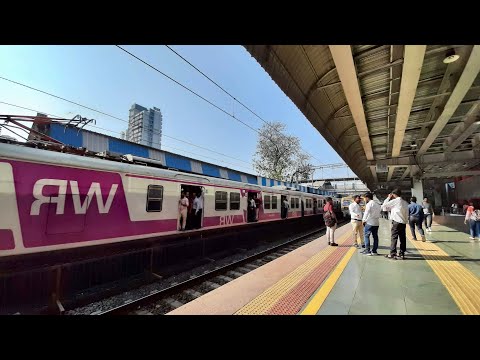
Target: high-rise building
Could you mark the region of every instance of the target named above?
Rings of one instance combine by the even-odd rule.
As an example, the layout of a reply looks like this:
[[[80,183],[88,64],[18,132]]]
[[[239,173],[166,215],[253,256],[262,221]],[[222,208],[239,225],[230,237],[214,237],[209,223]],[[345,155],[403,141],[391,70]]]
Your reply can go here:
[[[126,139],[133,142],[160,149],[161,147],[162,121],[162,115],[160,109],[155,107],[148,109],[135,103],[134,103],[130,109],[129,114],[129,125],[126,134]]]

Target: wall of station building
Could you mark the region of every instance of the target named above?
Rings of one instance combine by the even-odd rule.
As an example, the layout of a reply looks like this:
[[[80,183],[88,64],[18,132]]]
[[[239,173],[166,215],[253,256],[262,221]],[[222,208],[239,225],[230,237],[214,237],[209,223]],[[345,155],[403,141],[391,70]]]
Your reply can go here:
[[[158,160],[166,167],[216,177],[258,185],[265,186],[290,186],[304,192],[324,195],[335,196],[335,192],[313,188],[267,178],[237,171],[172,153],[156,149],[150,147],[86,130],[80,130],[74,127],[66,127],[60,124],[50,124],[48,135],[66,144],[77,147],[83,147],[95,152],[102,152],[107,151],[119,154],[130,154],[142,157]]]
[[[461,200],[480,199],[480,176],[472,176],[455,182],[455,189],[457,200]]]

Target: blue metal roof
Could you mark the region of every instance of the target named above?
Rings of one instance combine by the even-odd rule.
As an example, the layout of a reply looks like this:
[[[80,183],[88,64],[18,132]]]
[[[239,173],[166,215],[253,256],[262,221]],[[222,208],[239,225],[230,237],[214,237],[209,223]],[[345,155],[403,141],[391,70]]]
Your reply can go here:
[[[192,171],[191,166],[190,159],[182,156],[169,153],[165,153],[166,164],[168,168],[169,167],[176,168],[176,169],[188,171]]]
[[[149,158],[150,150],[155,150],[156,158],[161,158],[165,157],[165,165],[172,168],[192,172],[192,168],[191,159],[201,163],[201,169],[197,166],[195,171],[200,171],[205,175],[215,177],[222,177],[220,169],[228,174],[228,179],[241,182],[242,174],[249,184],[253,184],[258,185],[258,177],[254,175],[224,168],[214,164],[209,163],[149,147],[84,129],[80,130],[76,127],[53,123],[49,127],[48,135],[66,144],[76,147],[84,147],[92,151],[103,151],[102,149],[107,145],[109,151],[122,154],[130,154],[142,157]],[[260,183],[264,186],[274,186],[276,183],[306,192],[334,196],[335,192],[328,191],[317,189],[313,189],[307,186],[302,186],[288,182],[261,177]]]

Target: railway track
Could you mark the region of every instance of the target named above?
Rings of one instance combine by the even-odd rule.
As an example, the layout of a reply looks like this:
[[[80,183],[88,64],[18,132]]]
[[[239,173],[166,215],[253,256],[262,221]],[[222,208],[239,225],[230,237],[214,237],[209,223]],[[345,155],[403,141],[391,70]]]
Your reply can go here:
[[[128,300],[124,303],[106,310],[94,312],[92,315],[125,315],[129,314],[140,315],[163,315],[199,297],[228,283],[233,280],[314,240],[320,232],[325,231],[325,226],[314,231],[304,234],[272,247],[241,259],[222,266],[218,266],[201,274],[193,275],[188,279],[172,285],[166,288],[159,290],[154,290],[149,294],[138,298],[134,300]],[[340,224],[345,224],[345,222],[340,222]]]

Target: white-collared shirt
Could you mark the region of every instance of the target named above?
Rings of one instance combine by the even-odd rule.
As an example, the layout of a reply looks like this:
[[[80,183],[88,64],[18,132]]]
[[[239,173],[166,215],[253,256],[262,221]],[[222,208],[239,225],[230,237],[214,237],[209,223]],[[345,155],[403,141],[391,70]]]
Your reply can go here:
[[[368,225],[375,226],[379,226],[379,219],[381,216],[381,207],[379,204],[372,200],[370,200],[366,205],[365,212],[362,221],[367,223]]]
[[[362,220],[362,213],[360,205],[358,204],[354,201],[349,205],[349,209],[351,217],[351,220]]]
[[[196,197],[193,202],[193,209],[198,210],[203,209],[203,200],[201,196],[200,197]]]
[[[384,202],[382,206],[382,210],[387,211],[391,211],[390,218],[392,220],[399,223],[406,224],[408,223],[408,203],[404,200],[402,198],[398,197],[389,201],[388,196]]]

